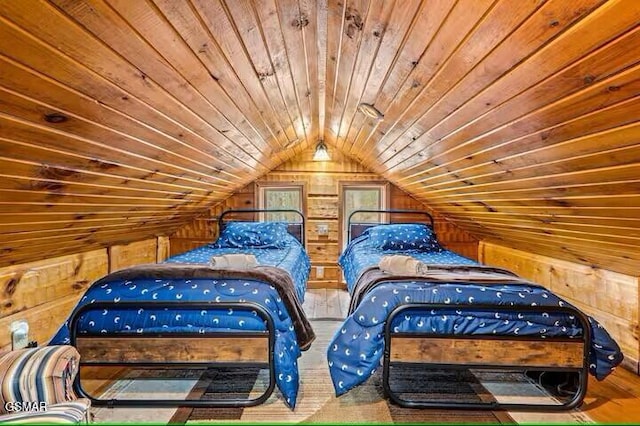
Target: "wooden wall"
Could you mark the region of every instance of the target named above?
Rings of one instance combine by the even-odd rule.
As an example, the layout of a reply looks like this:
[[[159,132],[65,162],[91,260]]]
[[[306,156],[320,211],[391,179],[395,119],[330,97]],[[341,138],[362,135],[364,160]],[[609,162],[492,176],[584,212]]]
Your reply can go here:
[[[53,335],[68,316],[81,296],[91,283],[112,271],[137,264],[161,261],[167,257],[169,240],[165,236],[133,243],[78,253],[34,262],[0,268],[0,351],[11,349],[10,325],[13,321],[25,319],[30,323],[30,339],[45,344]]]
[[[313,149],[309,149],[257,180],[258,183],[273,182],[300,182],[306,185],[307,249],[312,261],[312,271],[310,281],[312,287],[333,287],[337,285],[340,272],[336,263],[340,252],[339,241],[339,182],[385,181],[379,176],[371,172],[358,163],[330,148],[331,162],[312,162]],[[256,206],[255,183],[251,183],[223,203],[211,209],[209,217],[203,217],[180,229],[170,237],[172,254],[176,254],[214,240],[216,236],[216,224],[208,220],[228,208],[251,208]],[[436,232],[444,246],[472,258],[477,258],[477,240],[468,234],[436,214]],[[407,209],[431,210],[395,186],[390,184],[390,208]],[[329,236],[318,236],[317,229],[318,224],[329,224]],[[315,266],[324,266],[324,278],[317,278]]]
[[[640,328],[639,324],[640,310],[640,278],[584,265],[518,250],[482,241],[479,246],[479,258],[484,263],[509,269],[528,279],[541,284],[599,321],[615,339],[621,347],[625,356],[625,366],[640,374],[638,361],[640,357]]]
[[[146,263],[160,262],[168,257],[169,249],[169,241],[168,237],[160,237],[153,239],[139,241],[124,245],[113,246],[108,249],[109,259],[109,272],[111,272],[139,264]]]
[[[461,1],[431,1],[420,4],[396,57],[377,55],[369,79],[361,79],[354,66],[354,87],[364,90],[362,100],[374,104],[384,115],[384,121],[342,118],[336,135],[328,134],[367,166],[447,216],[453,222],[482,239],[503,245],[636,276],[640,275],[640,124],[640,24],[640,6],[635,0]],[[340,64],[362,63],[368,58],[367,32],[362,32],[362,43],[353,50],[338,49]],[[387,60],[394,65],[384,79],[378,77],[379,69]],[[352,111],[339,110],[330,117],[331,122]],[[389,24],[399,15],[392,13]]]
[[[640,121],[640,9],[636,0],[192,0],[188,1],[64,0],[3,0],[0,15],[0,267],[126,243],[174,232],[245,186],[322,139],[422,201],[468,232],[496,243],[632,275],[640,275]],[[357,109],[360,103],[373,104],[385,117],[381,122],[370,118]]]

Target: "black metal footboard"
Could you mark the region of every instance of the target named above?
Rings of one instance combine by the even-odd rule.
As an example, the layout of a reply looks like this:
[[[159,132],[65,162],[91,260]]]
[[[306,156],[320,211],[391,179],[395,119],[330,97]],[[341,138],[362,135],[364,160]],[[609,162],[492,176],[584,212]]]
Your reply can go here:
[[[388,317],[384,328],[385,346],[383,364],[383,387],[386,394],[392,401],[401,406],[411,408],[480,409],[496,410],[549,411],[569,410],[580,405],[587,391],[588,360],[591,340],[589,323],[586,316],[575,308],[555,306],[516,306],[436,304],[426,303],[410,303],[397,306]],[[393,367],[401,364],[419,365],[420,368],[459,371],[468,369],[477,370],[504,370],[508,372],[520,371],[567,372],[577,374],[577,389],[565,402],[549,403],[527,403],[499,402],[493,398],[481,402],[473,401],[446,400],[439,397],[430,399],[405,398],[393,389],[390,383]],[[502,313],[559,313],[573,316],[581,323],[582,335],[578,338],[541,337],[537,336],[463,335],[454,334],[442,335],[408,332],[394,332],[392,324],[397,316],[424,309],[431,310],[461,310],[486,311]],[[514,353],[519,350],[519,358],[513,356],[511,360],[508,351],[513,347]]]
[[[83,388],[80,372],[77,374],[74,387],[79,396],[90,399],[94,405],[162,407],[172,406],[199,407],[218,407],[222,408],[256,406],[267,400],[275,389],[275,375],[274,354],[275,332],[274,322],[269,313],[261,306],[251,302],[179,302],[148,301],[144,302],[98,302],[82,306],[73,312],[69,321],[71,346],[85,346],[85,355],[79,347],[81,357],[80,366],[114,366],[160,368],[166,367],[179,368],[197,368],[202,369],[218,366],[252,366],[269,367],[269,383],[265,391],[257,397],[249,399],[227,398],[202,400],[198,399],[102,399],[91,394]],[[79,332],[79,322],[83,315],[90,311],[101,311],[105,309],[130,310],[149,309],[189,310],[226,309],[254,312],[266,323],[266,331],[221,331],[202,333],[111,333],[89,334]],[[126,348],[131,344],[144,345],[145,341],[154,342],[157,350],[148,352],[138,356]],[[251,341],[261,343],[252,350]],[[257,360],[261,355],[265,357],[264,361]],[[175,347],[176,351],[169,349]]]

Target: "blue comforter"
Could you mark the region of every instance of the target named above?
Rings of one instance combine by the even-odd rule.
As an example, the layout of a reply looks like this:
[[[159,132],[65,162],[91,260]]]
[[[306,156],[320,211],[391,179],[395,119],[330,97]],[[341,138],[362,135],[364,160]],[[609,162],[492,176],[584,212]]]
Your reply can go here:
[[[439,246],[436,249],[427,251],[416,249],[390,249],[384,250],[369,244],[369,235],[366,233],[351,241],[339,259],[339,263],[343,271],[349,292],[351,293],[361,274],[367,269],[378,264],[382,257],[386,255],[401,254],[411,256],[425,263],[438,264],[460,264],[473,265],[478,263]]]
[[[77,307],[94,302],[149,301],[254,302],[267,310],[273,319],[275,328],[275,359],[276,382],[289,407],[295,406],[299,383],[297,359],[301,354],[291,320],[284,304],[274,287],[260,281],[231,279],[223,280],[197,279],[165,280],[142,279],[133,281],[118,280],[91,286],[83,296]],[[91,311],[82,317],[79,323],[80,333],[120,333],[187,332],[200,333],[235,330],[261,331],[266,329],[264,322],[253,311],[226,309],[190,310],[140,309],[136,311],[122,309],[118,310]],[[286,269],[293,277],[299,299],[303,300],[310,268],[309,258],[300,243],[292,237],[289,245],[283,248],[257,249],[245,249],[215,248],[211,245],[204,246],[168,259],[167,263],[207,263],[212,256],[230,253],[249,253],[255,255],[259,264]],[[49,344],[69,344],[69,328],[65,322]]]
[[[396,317],[391,325],[394,332],[414,332],[440,334],[524,335],[554,337],[577,337],[583,335],[578,319],[568,314],[544,312],[544,306],[571,306],[541,286],[517,284],[483,285],[468,283],[430,283],[413,280],[390,283],[381,283],[367,293],[354,312],[350,314],[335,335],[327,350],[329,367],[336,394],[340,395],[365,381],[380,365],[384,349],[384,327],[388,316],[397,306],[408,303],[433,303],[452,304],[452,309],[434,310],[425,307]],[[410,255],[426,263],[445,264],[478,264],[473,261],[443,249],[437,244],[429,250],[383,250],[371,244],[366,233],[352,241],[340,258],[339,262],[344,271],[350,293],[354,288],[357,280],[366,269],[377,264],[382,256],[394,254]],[[606,377],[622,360],[623,356],[618,345],[596,321],[589,318],[592,339],[590,357],[590,372],[600,379]],[[490,304],[500,306],[540,306],[540,312],[532,313],[518,312],[517,307],[508,314],[502,310],[473,310],[473,304]]]
[[[310,270],[310,262],[309,258],[301,244],[293,236],[289,236],[288,240],[289,244],[283,248],[244,248],[240,249],[234,248],[216,248],[213,244],[203,246],[187,252],[171,257],[164,262],[169,263],[208,263],[212,256],[218,256],[235,253],[253,254],[256,258],[259,265],[263,265],[276,267],[287,270],[292,277],[296,288],[296,293],[301,303],[304,301],[306,286]]]

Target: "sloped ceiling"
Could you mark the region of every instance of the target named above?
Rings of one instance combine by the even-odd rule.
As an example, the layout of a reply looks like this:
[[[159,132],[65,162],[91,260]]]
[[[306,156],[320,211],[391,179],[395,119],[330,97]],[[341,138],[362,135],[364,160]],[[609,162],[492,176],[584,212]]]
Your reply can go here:
[[[477,236],[511,246],[636,275],[640,275],[640,3],[634,0],[394,0],[152,0],[50,0],[0,0],[0,266],[171,232],[214,203],[322,139],[402,187]],[[385,117],[380,122],[356,110],[359,103],[373,104]]]

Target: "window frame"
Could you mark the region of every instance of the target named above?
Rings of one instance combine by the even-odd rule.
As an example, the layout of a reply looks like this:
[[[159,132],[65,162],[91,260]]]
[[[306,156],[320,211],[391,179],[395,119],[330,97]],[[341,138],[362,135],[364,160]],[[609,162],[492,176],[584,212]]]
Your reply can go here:
[[[389,182],[374,180],[369,181],[339,181],[339,207],[338,218],[340,230],[339,233],[339,241],[338,241],[340,252],[342,252],[346,246],[347,228],[347,222],[348,218],[345,211],[346,207],[345,192],[350,189],[361,189],[380,188],[382,199],[380,203],[381,205],[380,209],[385,210],[389,210],[391,194]],[[382,223],[388,222],[388,214],[383,214]]]
[[[266,181],[264,182],[257,182],[255,185],[256,188],[255,193],[255,204],[258,209],[266,209],[265,204],[265,195],[264,197],[265,190],[274,189],[295,189],[299,190],[300,194],[301,212],[306,219],[306,202],[307,194],[305,182],[282,182]],[[258,216],[258,221],[265,221],[265,212],[260,212]]]

